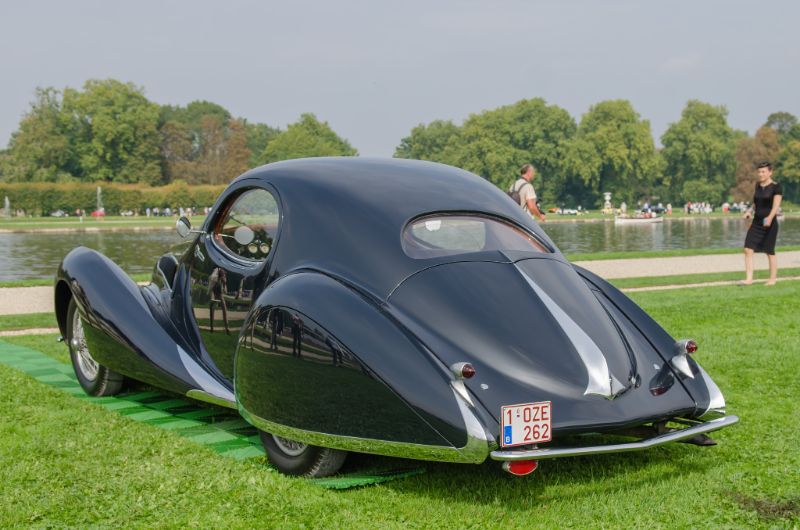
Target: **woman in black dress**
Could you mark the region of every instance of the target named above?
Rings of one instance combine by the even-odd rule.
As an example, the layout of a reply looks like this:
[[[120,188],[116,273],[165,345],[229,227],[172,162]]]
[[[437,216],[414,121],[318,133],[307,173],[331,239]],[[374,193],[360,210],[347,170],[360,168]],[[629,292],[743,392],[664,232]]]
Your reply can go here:
[[[745,213],[745,218],[754,218],[747,233],[744,246],[746,279],[742,283],[749,286],[753,280],[753,252],[763,252],[767,254],[769,263],[770,276],[766,285],[774,285],[777,280],[777,259],[775,253],[775,246],[779,228],[776,217],[782,198],[782,189],[780,185],[772,180],[772,165],[768,162],[764,162],[758,165],[758,180],[755,190],[752,208]]]

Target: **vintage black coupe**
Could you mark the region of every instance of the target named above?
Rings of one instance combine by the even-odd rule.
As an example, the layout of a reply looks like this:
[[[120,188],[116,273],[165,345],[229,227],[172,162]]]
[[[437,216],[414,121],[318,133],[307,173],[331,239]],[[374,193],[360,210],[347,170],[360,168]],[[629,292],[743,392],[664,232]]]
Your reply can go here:
[[[56,315],[79,381],[87,393],[97,396],[119,393],[130,379],[235,410],[260,431],[269,460],[282,472],[319,477],[336,472],[349,451],[427,460],[478,464],[491,457],[513,474],[527,474],[543,459],[644,449],[673,441],[714,444],[705,434],[737,422],[736,416],[724,416],[725,401],[716,384],[691,356],[697,345],[691,340],[676,341],[628,297],[599,277],[568,262],[538,225],[497,187],[469,172],[440,164],[395,159],[319,158],[275,163],[249,171],[230,184],[198,230],[181,217],[177,229],[187,242],[157,260],[150,285],[140,286],[105,256],[81,246],[68,253],[58,270],[55,288]]]

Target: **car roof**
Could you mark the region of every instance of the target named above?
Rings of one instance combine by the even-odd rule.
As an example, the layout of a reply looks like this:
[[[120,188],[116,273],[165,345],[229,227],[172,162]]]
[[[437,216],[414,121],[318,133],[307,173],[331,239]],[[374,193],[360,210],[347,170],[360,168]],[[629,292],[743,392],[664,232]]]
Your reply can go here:
[[[431,265],[429,260],[412,259],[403,252],[401,242],[402,230],[411,219],[433,212],[475,212],[505,218],[531,231],[543,241],[555,247],[534,221],[503,192],[485,179],[455,167],[426,161],[386,158],[346,157],[292,159],[252,169],[236,180],[256,179],[273,186],[278,193],[282,207],[282,227],[277,249],[276,264],[280,273],[299,268],[317,269],[339,277],[383,299],[406,277]]]

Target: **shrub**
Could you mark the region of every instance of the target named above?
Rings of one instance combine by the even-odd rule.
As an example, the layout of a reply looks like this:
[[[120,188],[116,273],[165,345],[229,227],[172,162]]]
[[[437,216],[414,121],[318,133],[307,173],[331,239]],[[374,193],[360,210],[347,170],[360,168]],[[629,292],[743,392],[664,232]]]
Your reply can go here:
[[[102,204],[107,214],[116,215],[123,211],[131,211],[143,213],[147,207],[161,209],[169,207],[176,211],[179,207],[194,207],[201,211],[205,206],[211,206],[216,198],[224,189],[225,185],[214,185],[190,186],[181,180],[165,186],[153,187],[125,184],[100,183]],[[91,212],[96,208],[98,184],[72,183],[0,183],[0,202],[6,195],[9,199],[12,212],[21,209],[32,215],[47,215],[53,211],[60,209],[72,214],[77,208]]]

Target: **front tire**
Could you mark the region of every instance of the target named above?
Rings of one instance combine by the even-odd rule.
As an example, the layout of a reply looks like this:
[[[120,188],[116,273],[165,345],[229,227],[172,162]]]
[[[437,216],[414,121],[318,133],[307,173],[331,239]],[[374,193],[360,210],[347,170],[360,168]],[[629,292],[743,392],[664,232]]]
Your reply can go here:
[[[269,460],[278,470],[286,474],[301,476],[308,478],[317,478],[331,475],[337,472],[342,466],[347,455],[346,451],[308,445],[261,431],[260,436]]]
[[[67,317],[66,342],[69,348],[71,361],[77,378],[84,391],[89,395],[98,397],[116,395],[121,391],[124,381],[124,376],[98,363],[92,357],[86,344],[83,326],[74,297],[69,302]]]

